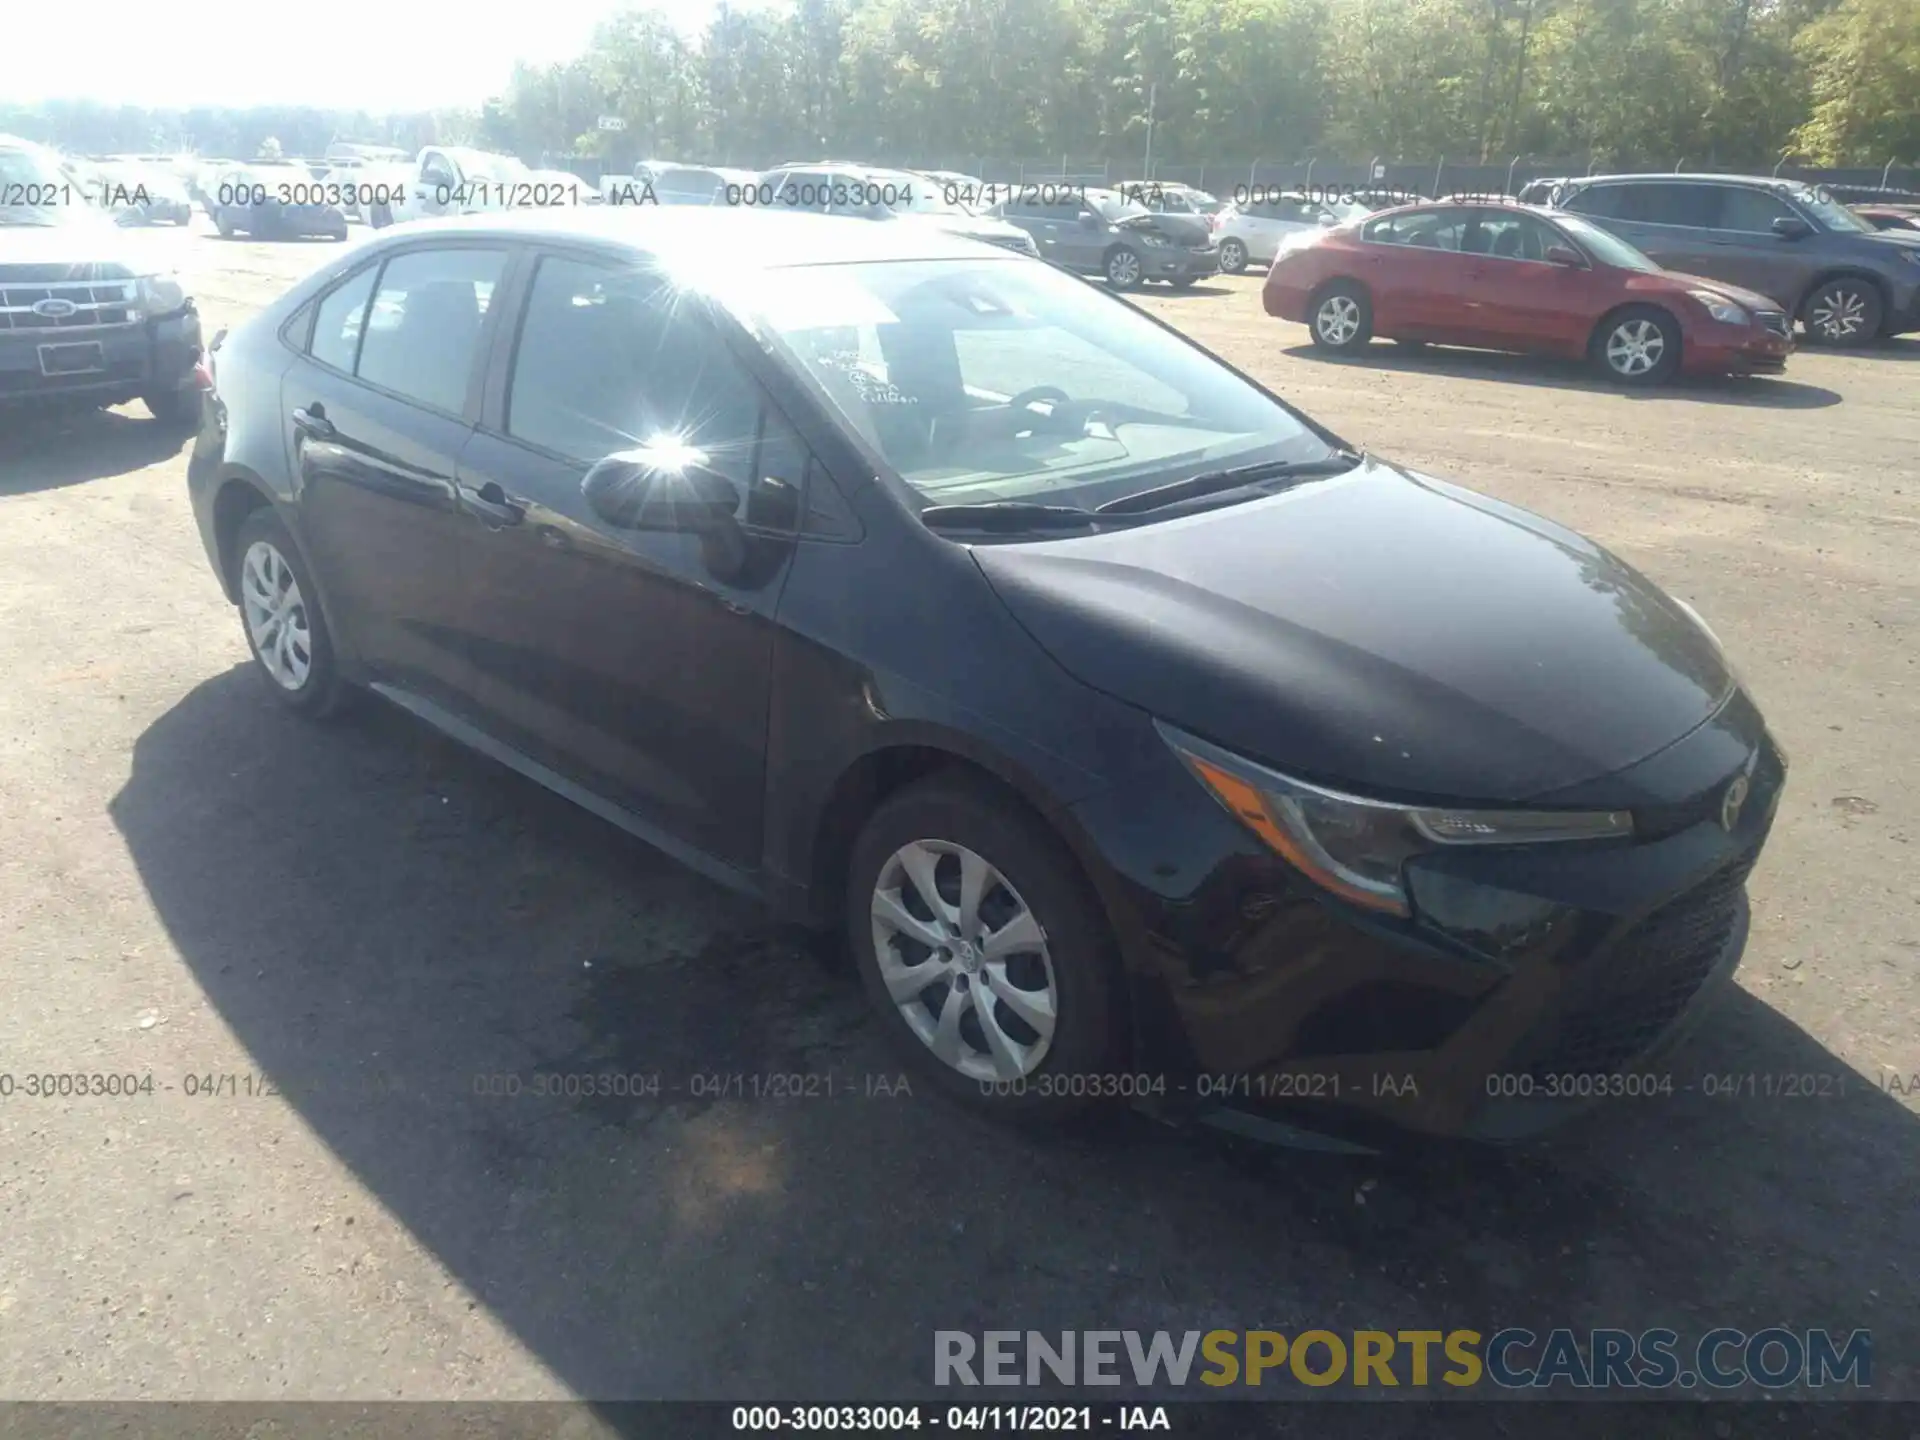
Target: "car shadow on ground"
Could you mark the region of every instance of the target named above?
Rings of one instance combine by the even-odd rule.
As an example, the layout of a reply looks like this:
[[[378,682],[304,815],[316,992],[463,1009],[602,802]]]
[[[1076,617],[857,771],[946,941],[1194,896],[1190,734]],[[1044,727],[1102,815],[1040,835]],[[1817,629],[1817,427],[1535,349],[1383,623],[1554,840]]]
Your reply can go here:
[[[1363,366],[1370,369],[1435,373],[1460,378],[1615,394],[1634,401],[1675,401],[1772,408],[1815,409],[1840,404],[1843,396],[1832,390],[1781,377],[1681,376],[1665,386],[1637,388],[1609,383],[1579,362],[1549,357],[1435,346],[1413,351],[1387,342],[1376,342],[1361,353],[1350,356],[1331,354],[1310,343],[1289,347],[1284,354],[1334,365]]]
[[[1235,293],[1231,287],[1223,283],[1220,277],[1212,277],[1183,288],[1155,282],[1137,287],[1124,293],[1134,298],[1187,299],[1217,298]]]
[[[1622,1103],[1547,1143],[1505,1152],[1430,1146],[1383,1158],[1262,1150],[1125,1115],[1094,1131],[1047,1138],[998,1126],[925,1092],[895,1093],[901,1068],[846,968],[769,926],[759,912],[570,805],[372,701],[325,727],[291,717],[238,667],[203,682],[141,734],[111,814],[173,944],[225,1024],[362,1186],[562,1381],[587,1398],[981,1399],[931,1387],[935,1329],[1502,1328],[1670,1326],[1693,1340],[1715,1325],[1867,1327],[1875,1332],[1874,1394],[1916,1396],[1910,1266],[1920,1251],[1920,1129],[1913,1114],[1768,1005],[1735,991],[1673,1064],[1674,1095]],[[1835,1076],[1845,1097],[1769,1097],[1765,1076]]]
[[[136,404],[128,414],[115,411],[76,411],[63,414],[39,414],[11,417],[0,413],[0,496],[25,494],[132,472],[174,457],[193,440],[190,432],[154,421]]]

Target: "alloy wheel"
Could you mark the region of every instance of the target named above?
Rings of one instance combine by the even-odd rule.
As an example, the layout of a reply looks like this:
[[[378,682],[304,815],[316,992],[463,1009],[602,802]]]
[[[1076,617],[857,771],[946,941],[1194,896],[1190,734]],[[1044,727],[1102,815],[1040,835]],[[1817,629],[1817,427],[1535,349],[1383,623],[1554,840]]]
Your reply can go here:
[[[1358,333],[1361,323],[1359,306],[1353,297],[1343,294],[1334,294],[1325,299],[1316,313],[1315,328],[1327,343],[1334,346],[1346,345]]]
[[[1637,377],[1652,371],[1659,363],[1666,347],[1666,341],[1659,325],[1647,318],[1636,318],[1620,322],[1608,336],[1605,351],[1608,366],[1622,376]]]
[[[276,684],[293,693],[305,686],[312,669],[312,642],[305,602],[293,572],[284,555],[271,543],[258,539],[248,549],[242,563],[241,596],[246,625],[259,660]]]
[[[1807,315],[1809,328],[1818,330],[1824,337],[1831,339],[1850,339],[1861,332],[1866,322],[1867,306],[1865,299],[1857,290],[1840,287],[1829,287],[1821,293]]]
[[[1138,281],[1140,274],[1140,261],[1131,251],[1123,249],[1114,253],[1107,266],[1108,279],[1115,286],[1121,288],[1129,287]]]
[[[1017,890],[988,860],[965,846],[927,838],[902,845],[881,868],[871,899],[872,938],[879,971],[890,998],[911,1030],[943,1063],[966,1077],[982,1081],[1012,1081],[1031,1075],[1046,1058],[1056,1030],[1059,994],[1044,928]]]
[[[1219,250],[1219,262],[1222,270],[1231,273],[1240,273],[1248,264],[1249,256],[1245,246],[1238,239],[1229,239],[1221,243]]]

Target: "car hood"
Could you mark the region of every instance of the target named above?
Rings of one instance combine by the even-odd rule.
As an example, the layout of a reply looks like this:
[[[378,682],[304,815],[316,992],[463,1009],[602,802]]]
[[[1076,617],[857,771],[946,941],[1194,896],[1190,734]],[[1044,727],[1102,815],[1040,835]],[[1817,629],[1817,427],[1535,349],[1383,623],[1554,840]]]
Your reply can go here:
[[[1780,310],[1780,303],[1755,291],[1721,281],[1680,272],[1664,272],[1662,278],[1675,283],[1673,289],[1681,291],[1696,289],[1710,290],[1750,310]]]
[[[0,225],[0,265],[103,265],[127,267],[130,273],[149,274],[173,267],[163,263],[156,244],[119,227],[104,215],[91,212],[66,218],[52,226]]]
[[[1905,232],[1897,231],[1875,231],[1867,235],[1855,236],[1860,240],[1869,240],[1892,245],[1906,250],[1920,252],[1920,233],[1912,232]]]
[[[952,235],[991,242],[1023,239],[1027,232],[1008,222],[989,217],[954,214],[929,214],[906,212],[896,214],[896,219],[911,224],[917,224]]]
[[[1118,222],[1115,228],[1122,233],[1143,232],[1159,235],[1175,243],[1190,246],[1204,245],[1212,236],[1211,225],[1204,219],[1195,216],[1154,213],[1128,217]]]
[[[974,556],[995,590],[1042,647],[1080,681],[1240,753],[1306,778],[1389,797],[1516,802],[1613,773],[1671,744],[1710,718],[1734,686],[1717,645],[1680,605],[1606,550],[1542,518],[1450,485],[1369,461],[1354,471],[1260,499],[1101,535],[975,547]]]

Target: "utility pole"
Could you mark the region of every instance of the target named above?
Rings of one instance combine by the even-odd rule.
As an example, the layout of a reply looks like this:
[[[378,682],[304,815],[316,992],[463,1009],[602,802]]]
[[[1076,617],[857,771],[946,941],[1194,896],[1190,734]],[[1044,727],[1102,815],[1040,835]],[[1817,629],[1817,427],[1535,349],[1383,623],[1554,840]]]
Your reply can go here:
[[[1157,93],[1157,83],[1150,83],[1149,102],[1149,113],[1147,119],[1146,149],[1143,180],[1152,180],[1152,149]]]

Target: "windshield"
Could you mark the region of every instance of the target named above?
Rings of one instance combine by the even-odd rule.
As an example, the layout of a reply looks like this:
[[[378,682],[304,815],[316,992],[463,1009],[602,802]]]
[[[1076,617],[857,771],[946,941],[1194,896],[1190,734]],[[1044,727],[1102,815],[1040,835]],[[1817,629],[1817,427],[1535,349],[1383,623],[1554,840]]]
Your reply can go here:
[[[1023,501],[1091,507],[1205,471],[1267,460],[1320,460],[1334,450],[1287,410],[1206,355],[1068,273],[1037,265],[955,260],[836,265],[738,278],[731,301],[767,331],[925,505]]]
[[[484,152],[465,150],[449,150],[448,154],[454,158],[467,176],[506,182],[524,179],[532,172],[516,158]]]
[[[1649,257],[1612,233],[1576,216],[1562,212],[1555,212],[1554,222],[1583,245],[1592,256],[1604,264],[1618,268],[1650,273],[1657,272],[1662,268]]]
[[[1089,194],[1087,205],[1111,223],[1153,213],[1138,201],[1115,194]]]
[[[1874,233],[1874,228],[1822,189],[1790,191],[1793,200],[1805,211],[1813,216],[1828,230],[1859,233]]]

